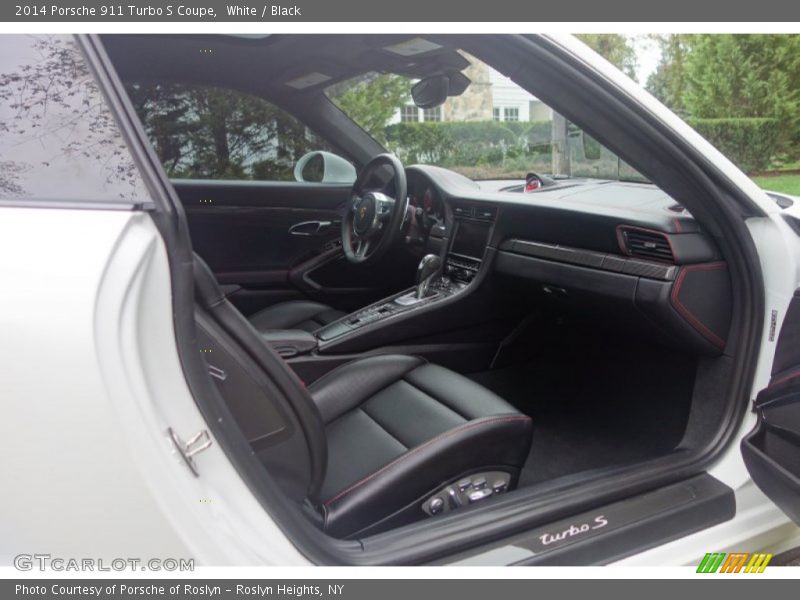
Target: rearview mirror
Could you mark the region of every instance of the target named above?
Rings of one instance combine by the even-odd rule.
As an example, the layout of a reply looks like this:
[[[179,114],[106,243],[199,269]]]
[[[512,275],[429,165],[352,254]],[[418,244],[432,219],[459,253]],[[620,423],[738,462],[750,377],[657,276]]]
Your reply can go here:
[[[411,90],[412,99],[417,107],[424,109],[429,109],[437,107],[443,104],[448,96],[457,96],[462,94],[467,88],[471,82],[469,78],[459,71],[455,71],[444,74],[435,75],[424,78],[414,85]]]
[[[335,154],[324,151],[313,151],[304,155],[299,159],[294,168],[294,179],[299,182],[307,182],[328,183],[332,184],[341,183],[351,184],[355,181],[357,174],[355,167],[345,159]]]
[[[449,88],[449,78],[444,75],[438,75],[425,78],[421,80],[412,87],[411,92],[412,98],[416,106],[423,109],[429,109],[437,107],[444,103],[448,96]]]

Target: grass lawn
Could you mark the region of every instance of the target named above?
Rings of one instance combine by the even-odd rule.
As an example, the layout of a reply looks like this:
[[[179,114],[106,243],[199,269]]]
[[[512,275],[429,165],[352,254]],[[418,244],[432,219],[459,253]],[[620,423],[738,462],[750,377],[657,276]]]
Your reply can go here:
[[[753,180],[761,187],[766,190],[785,193],[791,195],[800,196],[800,174],[788,174],[784,175],[774,175],[753,177]]]

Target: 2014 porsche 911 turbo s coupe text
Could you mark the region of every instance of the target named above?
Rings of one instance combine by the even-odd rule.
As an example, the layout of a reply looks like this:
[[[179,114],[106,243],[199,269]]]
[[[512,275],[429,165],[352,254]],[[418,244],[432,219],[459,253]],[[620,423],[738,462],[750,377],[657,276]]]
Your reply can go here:
[[[710,551],[787,551],[800,541],[800,316],[798,199],[762,191],[689,127],[593,52],[570,37],[485,35],[0,36],[0,235],[3,482],[3,560],[33,549],[63,556],[193,556],[202,564],[691,564]]]

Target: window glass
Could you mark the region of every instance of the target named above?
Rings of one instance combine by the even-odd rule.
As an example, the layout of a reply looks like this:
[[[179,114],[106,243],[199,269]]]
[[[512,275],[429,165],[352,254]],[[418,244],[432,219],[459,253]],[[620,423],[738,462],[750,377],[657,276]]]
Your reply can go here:
[[[423,120],[427,122],[437,122],[442,120],[441,107],[437,107],[430,109],[425,109],[423,112]]]
[[[418,80],[399,74],[368,72],[329,86],[325,93],[339,108],[376,140],[407,164],[431,164],[450,169],[475,180],[524,179],[530,171],[559,178],[588,177],[607,179],[644,180],[641,176],[612,153],[559,115],[535,96],[476,57],[460,52],[470,65],[463,72],[471,82],[462,94],[448,97],[440,107],[422,110],[411,104],[411,88]]]
[[[133,83],[125,83],[129,96],[151,142],[168,175],[173,178],[294,181],[294,166],[301,157],[311,151],[331,149],[326,143],[291,115],[263,99],[230,89],[173,83]]]
[[[89,71],[82,54],[71,36],[49,35],[0,35],[0,199],[27,198],[40,200],[141,202],[147,200],[147,194],[138,171],[102,94]]]
[[[411,105],[406,105],[401,108],[400,117],[401,122],[419,122],[419,110],[417,106]]]

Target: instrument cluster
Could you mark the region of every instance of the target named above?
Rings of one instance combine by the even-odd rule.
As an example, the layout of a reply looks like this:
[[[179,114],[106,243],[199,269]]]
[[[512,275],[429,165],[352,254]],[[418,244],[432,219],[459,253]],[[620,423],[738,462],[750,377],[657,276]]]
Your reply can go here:
[[[418,227],[427,233],[435,224],[443,225],[445,221],[445,214],[443,202],[437,191],[427,179],[416,174],[409,174],[408,187],[409,204]]]

